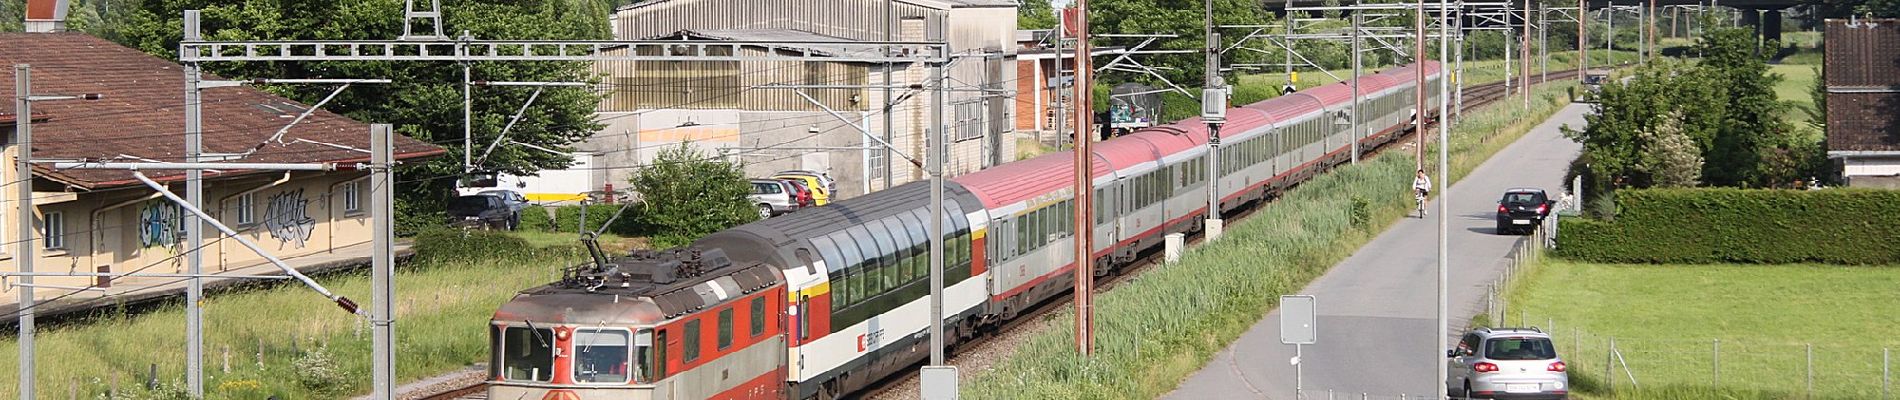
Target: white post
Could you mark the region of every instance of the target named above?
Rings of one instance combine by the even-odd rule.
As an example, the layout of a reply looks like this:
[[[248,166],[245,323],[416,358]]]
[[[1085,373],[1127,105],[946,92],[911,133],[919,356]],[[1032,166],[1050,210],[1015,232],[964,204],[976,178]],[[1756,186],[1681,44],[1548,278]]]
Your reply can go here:
[[[1363,12],[1355,9],[1352,16],[1352,70],[1353,107],[1351,133],[1351,163],[1358,164],[1360,157],[1359,143],[1363,136],[1361,116],[1361,102],[1363,95],[1360,84],[1360,76],[1362,72],[1361,38],[1360,38],[1363,21]]]
[[[1720,386],[1720,339],[1718,338],[1713,340],[1712,361],[1712,365],[1713,379],[1712,386],[1719,388]]]
[[[186,230],[187,273],[194,275],[188,282],[186,305],[186,380],[188,392],[191,398],[203,398],[202,353],[203,340],[202,291],[202,278],[195,276],[202,274],[203,225],[196,214],[188,214],[183,217],[182,227]],[[184,140],[185,144],[185,162],[194,163],[201,162],[202,142],[202,130],[201,121],[202,99],[200,87],[201,73],[196,62],[183,63],[184,80],[185,124]],[[203,209],[203,184],[202,169],[187,169],[186,174],[186,200],[192,208]],[[184,41],[200,40],[198,10],[187,10],[185,16]],[[183,50],[182,58],[197,57],[198,48],[192,47]]]
[[[945,227],[943,170],[944,166],[946,132],[943,117],[945,102],[944,90],[946,75],[942,60],[932,67],[933,78],[932,119],[929,139],[930,206],[932,217],[929,225],[931,321],[930,328],[930,366],[945,366],[944,343],[943,309],[944,263],[944,241]],[[937,54],[941,57],[947,57],[949,53],[940,47]],[[1078,128],[1078,139],[1081,132]]]
[[[1303,384],[1303,365],[1305,360],[1303,358],[1303,345],[1295,343],[1296,353],[1294,366],[1296,367],[1296,395],[1295,399],[1304,399]]]
[[[1436,375],[1436,398],[1447,398],[1447,388],[1444,384],[1448,372],[1442,358],[1442,352],[1449,347],[1447,334],[1449,330],[1449,245],[1449,196],[1449,152],[1448,129],[1450,121],[1446,120],[1450,97],[1448,60],[1450,41],[1449,22],[1445,20],[1449,4],[1447,0],[1440,0],[1439,46],[1438,51],[1439,67],[1438,136],[1439,157],[1438,182],[1442,195],[1438,202],[1438,276],[1437,321],[1436,330],[1432,332],[1437,344],[1430,352]]]
[[[1173,233],[1165,236],[1164,249],[1164,264],[1171,264],[1178,263],[1182,256],[1185,245],[1185,235],[1182,233]]]
[[[31,92],[30,65],[16,63],[16,104],[15,145],[20,151],[16,164],[15,191],[18,220],[17,257],[20,272],[29,274],[20,277],[20,287],[18,308],[19,394],[21,399],[37,399],[35,393],[35,296],[33,272],[36,255],[32,238],[35,233],[32,227],[33,210],[31,196],[31,104],[28,98]]]
[[[372,331],[373,391],[371,398],[378,400],[393,400],[396,383],[395,376],[395,330],[394,233],[393,222],[394,218],[393,137],[392,126],[388,124],[372,124],[370,131],[370,147],[372,154],[370,204],[373,235],[371,327]]]

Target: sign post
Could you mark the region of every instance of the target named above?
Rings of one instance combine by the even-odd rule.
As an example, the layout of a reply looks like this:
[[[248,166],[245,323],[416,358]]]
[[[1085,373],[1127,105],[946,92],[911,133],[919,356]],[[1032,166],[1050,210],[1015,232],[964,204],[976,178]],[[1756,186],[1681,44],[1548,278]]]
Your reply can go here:
[[[1303,389],[1303,346],[1316,343],[1317,336],[1316,323],[1316,301],[1313,295],[1284,295],[1280,297],[1281,325],[1281,339],[1283,344],[1291,344],[1295,346],[1296,354],[1289,362],[1296,367],[1296,398],[1304,398]]]

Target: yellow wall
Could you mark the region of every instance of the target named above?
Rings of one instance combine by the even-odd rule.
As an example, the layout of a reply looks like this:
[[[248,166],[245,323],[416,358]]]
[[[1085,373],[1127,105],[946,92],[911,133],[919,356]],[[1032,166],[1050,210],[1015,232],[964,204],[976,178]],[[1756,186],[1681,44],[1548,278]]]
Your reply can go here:
[[[293,257],[332,252],[344,247],[366,243],[372,239],[367,210],[369,196],[365,174],[353,172],[297,172],[281,183],[283,172],[209,181],[205,185],[205,210],[276,257],[297,263]],[[37,247],[36,272],[98,272],[101,266],[112,272],[185,273],[183,232],[176,228],[186,211],[142,186],[81,193],[37,202],[36,226],[42,227],[46,213],[59,213],[63,218],[64,244],[61,248]],[[207,224],[202,259],[205,273],[215,273],[265,263],[263,258],[236,241],[226,238]],[[6,202],[4,243],[17,241],[17,218],[13,202]],[[83,287],[93,282],[91,278],[41,277],[36,284]],[[347,181],[356,183],[359,211],[345,210]],[[19,266],[10,255],[17,254],[17,244],[8,243],[3,252],[9,256],[0,268],[16,272]],[[159,278],[115,279],[113,286],[172,281]],[[241,193],[250,192],[249,221],[240,223]],[[183,195],[183,183],[170,185],[173,192]],[[53,296],[66,291],[52,289],[39,292]],[[14,180],[8,167],[5,179]]]

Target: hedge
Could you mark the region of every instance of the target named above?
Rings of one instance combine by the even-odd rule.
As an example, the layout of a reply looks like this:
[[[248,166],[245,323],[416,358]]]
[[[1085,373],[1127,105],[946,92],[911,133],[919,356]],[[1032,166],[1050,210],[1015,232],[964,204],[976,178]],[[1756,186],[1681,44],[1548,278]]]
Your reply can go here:
[[[544,206],[529,206],[521,211],[519,229],[526,231],[576,232],[580,218],[580,206],[562,206],[554,207],[556,213],[551,222]],[[613,226],[606,232],[624,236],[644,236],[644,230],[639,222],[634,209],[629,209],[616,219]],[[597,204],[588,206],[587,219],[588,231],[594,231],[621,209],[622,205],[616,204]]]
[[[1594,262],[1621,263],[1753,263],[1772,264],[1810,262],[1845,264],[1900,264],[1900,191],[1837,189],[1813,191],[1727,189],[1712,188],[1706,189],[1654,189],[1618,191],[1614,201],[1618,211],[1611,221],[1568,217],[1560,221],[1556,256]]]

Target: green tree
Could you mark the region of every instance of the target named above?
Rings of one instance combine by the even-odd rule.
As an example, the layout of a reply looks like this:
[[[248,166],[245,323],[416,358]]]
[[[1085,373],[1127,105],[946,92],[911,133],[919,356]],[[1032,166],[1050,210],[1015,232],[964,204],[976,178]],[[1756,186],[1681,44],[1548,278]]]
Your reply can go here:
[[[422,141],[444,145],[450,154],[399,170],[399,213],[410,219],[401,223],[408,228],[436,218],[463,168],[462,66],[450,63],[410,62],[288,62],[284,63],[217,63],[204,65],[206,72],[232,78],[394,78],[392,85],[354,85],[324,107],[360,121],[395,123],[399,132]],[[402,33],[402,0],[253,0],[231,1],[197,0],[145,0],[121,30],[120,42],[158,56],[175,59],[183,9],[201,9],[201,29],[210,40],[380,40],[397,38]],[[552,39],[585,40],[610,38],[606,21],[611,3],[600,0],[444,0],[444,32],[453,36],[465,31],[479,39]],[[591,91],[577,88],[546,89],[507,136],[508,140],[559,149],[590,136],[601,126],[593,120],[600,97]],[[479,87],[472,90],[474,154],[497,138],[510,116],[527,100],[532,90],[519,88]],[[471,64],[473,80],[500,81],[593,81],[589,64],[582,62],[480,62]],[[498,172],[529,176],[540,169],[566,167],[572,158],[519,146],[499,146],[477,166],[477,173]],[[315,103],[334,88],[320,85],[266,86],[266,90],[307,103]]]
[[[1669,112],[1663,115],[1659,124],[1650,129],[1644,130],[1643,141],[1649,143],[1635,169],[1648,174],[1654,187],[1692,187],[1698,185],[1703,163],[1700,148],[1684,130],[1681,110]]]
[[[662,150],[653,162],[640,170],[630,179],[631,188],[643,196],[639,206],[641,222],[653,230],[652,242],[655,248],[669,248],[688,244],[704,235],[759,219],[759,213],[748,198],[751,189],[744,173],[738,165],[712,158],[682,142],[680,146]]]
[[[1150,66],[1165,67],[1158,72],[1170,81],[1185,86],[1199,86],[1204,81],[1205,55],[1199,52],[1206,47],[1203,0],[1099,0],[1090,2],[1090,32],[1096,34],[1115,33],[1138,34],[1175,34],[1175,38],[1159,40],[1146,49],[1193,50],[1192,54],[1163,54],[1143,56],[1139,61]],[[1215,25],[1264,25],[1270,19],[1255,0],[1213,0]],[[1260,62],[1263,58],[1255,51],[1234,51],[1226,54],[1223,63],[1227,64]],[[1144,40],[1139,38],[1111,38],[1092,41],[1096,46],[1134,46]],[[1146,75],[1112,71],[1104,80],[1115,79],[1155,83],[1156,79]],[[1234,44],[1241,34],[1229,32],[1223,36],[1223,46]],[[1279,61],[1277,51],[1272,59]]]
[[[1059,22],[1052,5],[1048,0],[1027,0],[1021,2],[1018,7],[1018,29],[1054,29]]]
[[[1707,28],[1694,47],[1702,57],[1698,67],[1709,73],[1713,84],[1726,94],[1721,99],[1724,104],[1722,125],[1704,150],[1704,157],[1707,161],[1703,175],[1709,183],[1722,186],[1768,186],[1776,181],[1759,169],[1761,157],[1765,149],[1785,142],[1793,130],[1781,119],[1782,109],[1773,89],[1782,76],[1770,73],[1766,64],[1767,55],[1757,52],[1755,35],[1750,29],[1707,24]],[[1772,43],[1762,47],[1772,49],[1779,46]]]

